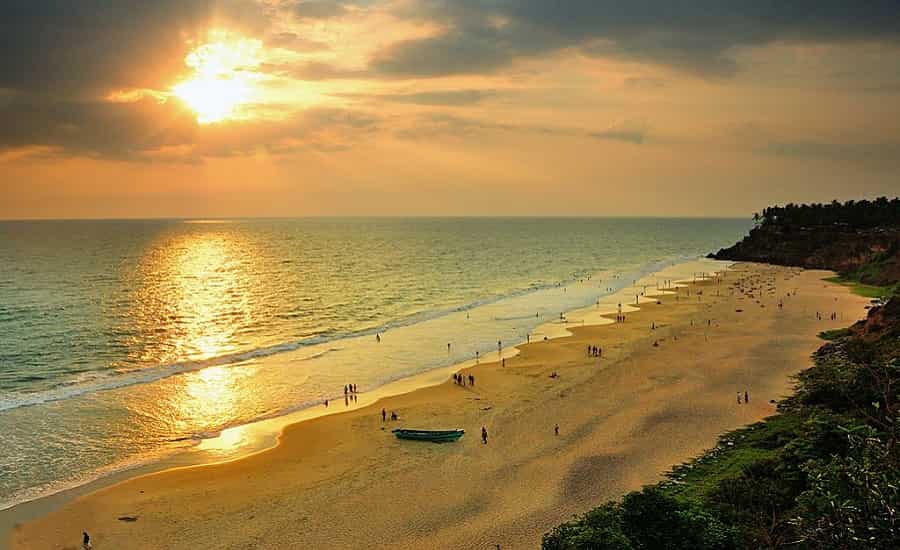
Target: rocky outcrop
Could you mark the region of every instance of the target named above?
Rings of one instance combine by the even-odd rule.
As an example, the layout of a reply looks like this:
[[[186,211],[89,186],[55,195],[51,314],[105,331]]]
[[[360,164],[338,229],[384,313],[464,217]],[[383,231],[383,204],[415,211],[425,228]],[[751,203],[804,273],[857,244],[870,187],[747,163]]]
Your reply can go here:
[[[884,286],[892,285],[900,281],[900,229],[895,227],[856,229],[846,225],[814,226],[802,226],[772,223],[760,225],[752,230],[743,240],[731,247],[722,249],[709,257],[722,260],[762,262],[816,269],[829,269],[844,275],[851,276],[863,283]]]

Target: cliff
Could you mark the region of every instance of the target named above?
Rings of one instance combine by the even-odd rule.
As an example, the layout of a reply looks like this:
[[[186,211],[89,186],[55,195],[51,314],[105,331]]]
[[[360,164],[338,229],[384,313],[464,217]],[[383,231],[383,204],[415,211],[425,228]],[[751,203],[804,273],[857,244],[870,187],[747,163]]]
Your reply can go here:
[[[759,223],[742,241],[708,256],[719,260],[751,261],[836,271],[845,277],[867,284],[879,286],[890,286],[900,282],[900,201],[879,199],[873,202],[864,201],[823,205],[791,205],[766,209],[762,216],[756,215]]]

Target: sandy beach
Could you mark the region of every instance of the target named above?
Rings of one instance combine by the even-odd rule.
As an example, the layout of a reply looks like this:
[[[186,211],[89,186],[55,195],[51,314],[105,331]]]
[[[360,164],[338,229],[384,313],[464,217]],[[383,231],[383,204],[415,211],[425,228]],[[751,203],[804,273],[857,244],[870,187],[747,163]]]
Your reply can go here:
[[[627,311],[626,322],[570,327],[571,336],[529,343],[502,365],[484,362],[465,371],[475,377],[475,386],[460,387],[452,381],[381,400],[371,405],[287,426],[275,448],[232,462],[166,471],[125,481],[74,500],[44,516],[17,525],[7,538],[10,549],[79,549],[82,529],[91,533],[95,549],[418,548],[538,548],[542,534],[573,515],[658,479],[668,468],[712,447],[721,433],[775,413],[773,401],[790,393],[790,376],[809,366],[820,331],[847,326],[864,316],[867,300],[851,294],[847,287],[822,281],[832,273],[738,263],[721,278],[699,282],[642,303],[639,311]],[[467,433],[458,443],[440,445],[396,440],[389,430],[397,427],[464,428]],[[588,357],[587,345],[602,345],[603,358]],[[381,409],[399,414],[398,422],[382,422]],[[749,391],[750,404],[738,404],[735,395]],[[490,435],[486,446],[478,436],[483,425]]]

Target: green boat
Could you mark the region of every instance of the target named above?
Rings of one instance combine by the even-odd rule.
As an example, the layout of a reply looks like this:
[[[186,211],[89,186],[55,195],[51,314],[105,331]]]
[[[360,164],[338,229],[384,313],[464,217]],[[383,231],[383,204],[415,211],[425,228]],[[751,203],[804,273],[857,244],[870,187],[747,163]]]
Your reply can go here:
[[[458,440],[466,432],[462,429],[446,430],[427,430],[405,429],[399,428],[392,431],[398,439],[438,442],[450,442]]]

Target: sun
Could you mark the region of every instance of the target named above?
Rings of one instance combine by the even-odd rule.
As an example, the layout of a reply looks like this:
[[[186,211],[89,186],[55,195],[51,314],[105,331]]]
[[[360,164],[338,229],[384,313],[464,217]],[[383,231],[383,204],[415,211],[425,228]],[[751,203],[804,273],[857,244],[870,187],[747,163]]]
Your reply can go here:
[[[185,63],[194,73],[189,79],[172,86],[172,94],[182,101],[195,113],[200,124],[210,124],[240,117],[240,107],[254,100],[257,93],[257,82],[260,76],[256,70],[260,64],[261,41],[239,37],[234,37],[223,31],[210,32],[210,41],[197,47],[186,56]]]

